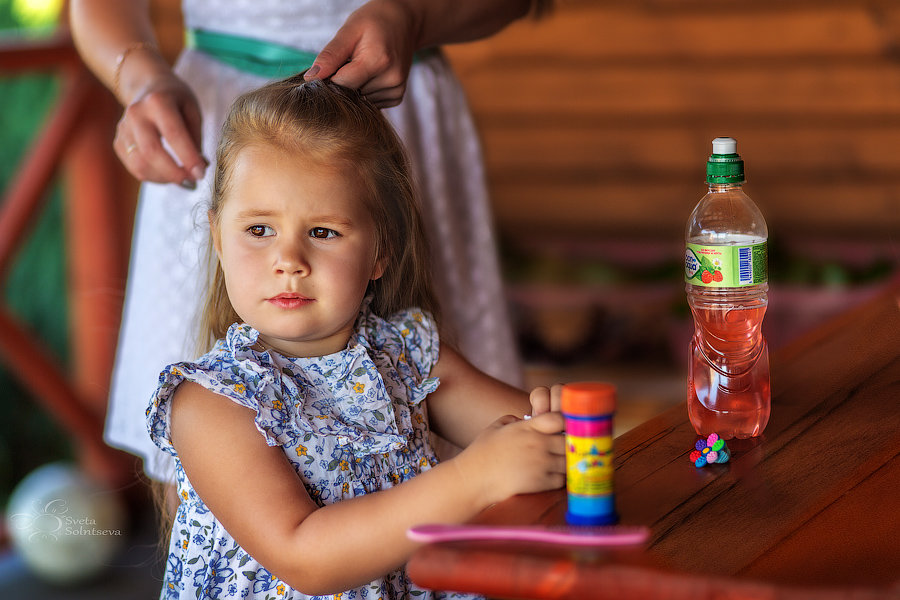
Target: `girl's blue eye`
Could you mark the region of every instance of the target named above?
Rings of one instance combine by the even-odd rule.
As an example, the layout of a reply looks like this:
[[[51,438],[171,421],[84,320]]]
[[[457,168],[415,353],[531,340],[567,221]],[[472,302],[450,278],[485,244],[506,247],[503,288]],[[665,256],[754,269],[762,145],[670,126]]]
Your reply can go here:
[[[256,237],[265,237],[270,236],[275,234],[274,230],[270,226],[262,225],[252,225],[247,230],[250,235]]]
[[[315,227],[310,230],[309,235],[314,238],[319,239],[328,239],[340,235],[335,231],[327,228],[321,227]]]

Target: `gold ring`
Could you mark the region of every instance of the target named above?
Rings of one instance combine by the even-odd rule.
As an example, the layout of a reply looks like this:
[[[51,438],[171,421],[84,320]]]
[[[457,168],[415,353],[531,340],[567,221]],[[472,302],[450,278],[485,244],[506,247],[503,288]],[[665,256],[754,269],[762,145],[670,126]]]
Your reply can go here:
[[[136,150],[138,146],[136,143],[132,143],[125,148],[125,154],[129,156],[132,152]]]

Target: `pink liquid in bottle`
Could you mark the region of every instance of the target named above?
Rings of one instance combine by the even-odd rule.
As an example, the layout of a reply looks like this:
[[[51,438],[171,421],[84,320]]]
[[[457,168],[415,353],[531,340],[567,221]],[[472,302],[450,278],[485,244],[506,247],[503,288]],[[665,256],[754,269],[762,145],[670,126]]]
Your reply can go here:
[[[695,334],[691,341],[687,400],[689,419],[699,435],[706,436],[714,432],[724,439],[753,437],[762,433],[769,419],[771,409],[769,367],[767,344],[759,330],[767,306],[735,307],[712,306],[695,295],[691,301],[695,324]]]

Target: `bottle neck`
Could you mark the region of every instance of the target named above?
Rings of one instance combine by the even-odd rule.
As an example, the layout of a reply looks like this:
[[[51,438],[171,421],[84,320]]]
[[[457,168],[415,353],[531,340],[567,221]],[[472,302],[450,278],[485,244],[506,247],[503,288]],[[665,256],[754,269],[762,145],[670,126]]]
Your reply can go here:
[[[730,183],[708,183],[710,193],[719,193],[741,188],[743,186],[743,182],[734,182]]]

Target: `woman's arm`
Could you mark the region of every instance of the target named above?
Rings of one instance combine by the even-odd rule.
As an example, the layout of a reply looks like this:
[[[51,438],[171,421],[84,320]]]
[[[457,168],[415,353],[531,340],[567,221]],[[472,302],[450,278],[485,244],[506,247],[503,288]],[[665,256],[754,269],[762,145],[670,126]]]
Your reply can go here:
[[[207,163],[200,153],[201,118],[199,106],[193,93],[184,82],[173,73],[171,67],[159,53],[150,19],[147,0],[70,0],[70,23],[75,44],[82,58],[95,75],[112,91],[126,109],[119,123],[113,146],[122,163],[139,180],[181,184],[191,188],[203,176]],[[174,151],[174,159],[162,145],[163,138]]]
[[[117,62],[128,49],[132,49],[121,66],[118,96],[123,105],[127,105],[137,80],[143,79],[157,71],[168,71],[168,65],[156,49],[157,43],[149,15],[148,0],[70,0],[70,24],[75,45],[85,63],[107,88],[113,90]]]
[[[430,1],[408,0],[371,0],[351,14],[332,40],[321,51],[307,74],[307,79],[332,77],[334,82],[360,91],[375,104],[382,107],[394,106],[402,100],[413,54],[417,50],[437,45],[470,41],[491,35],[535,8],[538,14],[549,3],[545,0],[434,0]]]
[[[496,33],[511,22],[524,16],[531,10],[546,3],[533,0],[448,0],[425,2],[418,0],[397,0],[410,14],[415,25],[412,30],[415,34],[414,40],[417,49],[438,45],[465,42],[483,38]]]
[[[241,546],[264,566],[299,591],[309,594],[333,593],[358,587],[403,565],[417,545],[405,538],[408,527],[429,522],[462,523],[491,504],[517,493],[535,492],[562,487],[566,477],[561,415],[552,412],[524,422],[510,417],[490,425],[467,449],[452,459],[396,487],[318,508],[309,496],[280,447],[269,447],[254,425],[253,412],[195,384],[185,383],[177,389],[172,406],[172,439],[188,477],[198,494]]]

